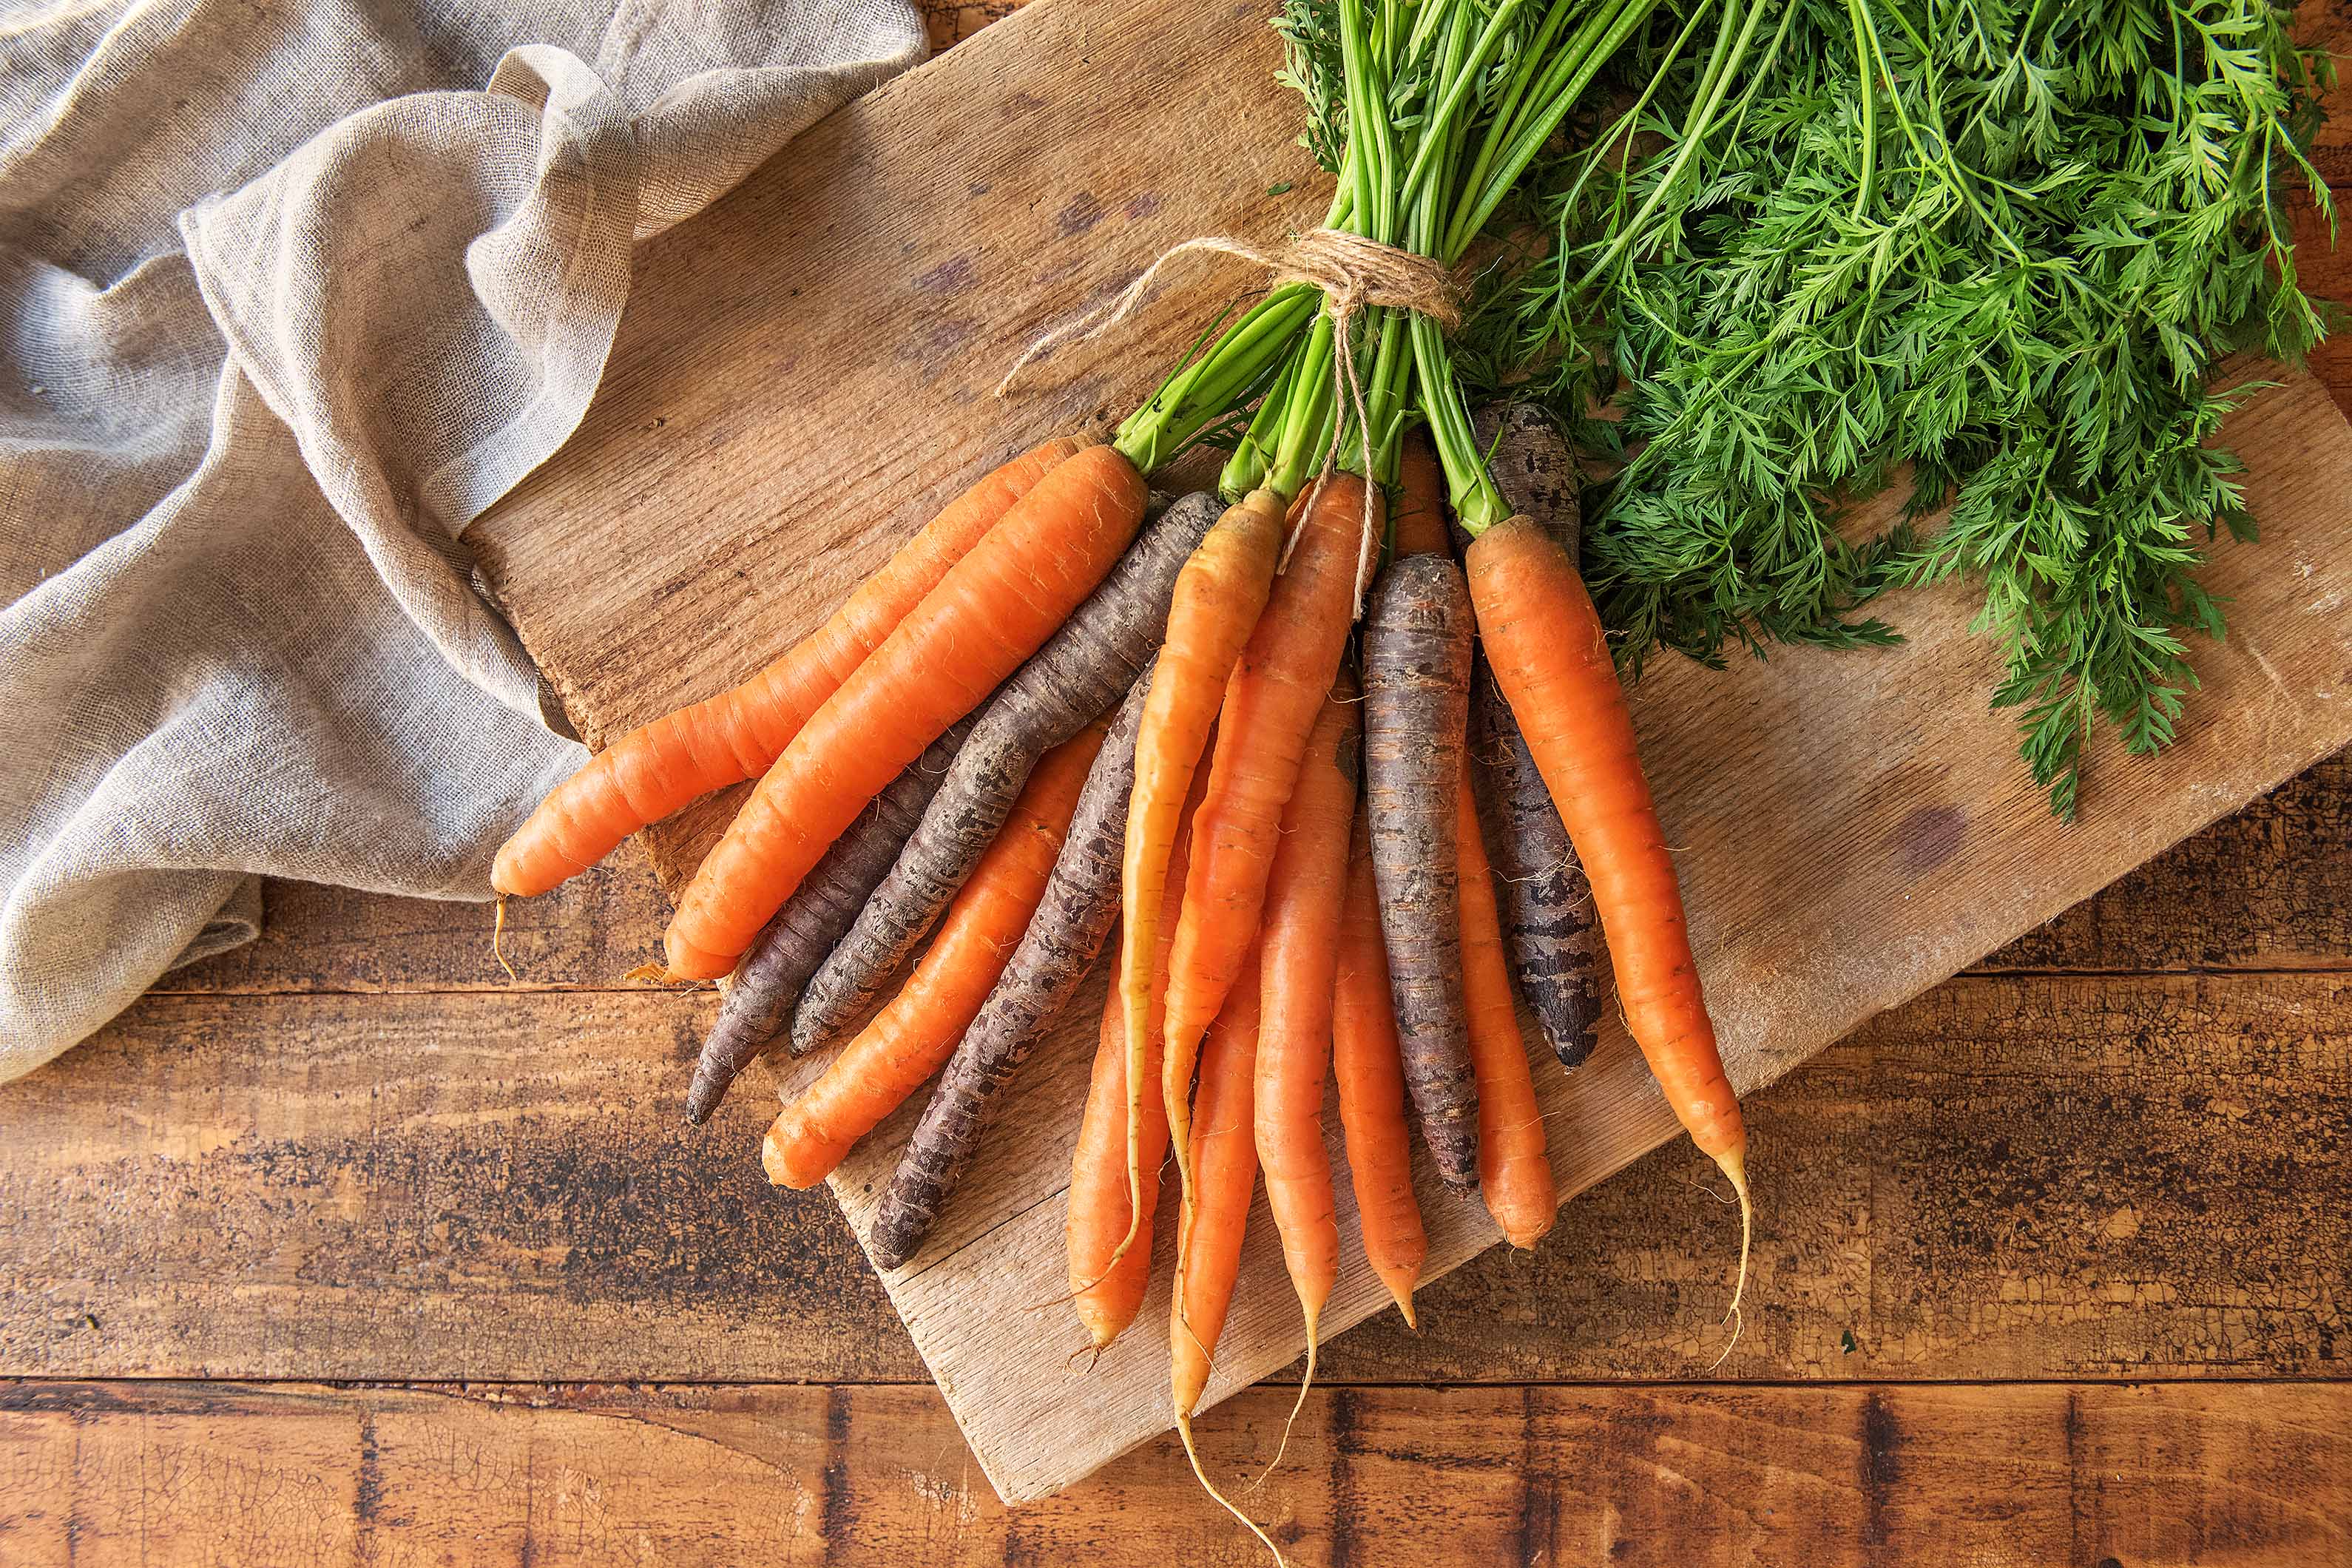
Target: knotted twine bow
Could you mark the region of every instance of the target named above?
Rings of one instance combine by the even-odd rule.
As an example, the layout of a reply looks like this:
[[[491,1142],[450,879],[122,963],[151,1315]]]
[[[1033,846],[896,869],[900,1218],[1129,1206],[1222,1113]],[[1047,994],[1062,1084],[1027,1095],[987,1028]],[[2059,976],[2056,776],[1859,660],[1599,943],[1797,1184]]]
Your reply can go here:
[[[1186,240],[1163,252],[1111,301],[1044,332],[1019,356],[994,389],[993,396],[1003,398],[1024,368],[1070,344],[1092,342],[1122,323],[1150,293],[1162,270],[1186,255],[1202,253],[1239,258],[1271,274],[1270,288],[1302,282],[1319,289],[1331,319],[1334,400],[1353,409],[1360,435],[1365,484],[1356,586],[1356,613],[1361,614],[1375,532],[1372,445],[1368,414],[1352,353],[1351,323],[1366,307],[1394,308],[1426,315],[1450,331],[1461,323],[1460,289],[1454,276],[1434,258],[1345,231],[1322,226],[1300,237],[1280,252],[1267,252],[1232,237],[1207,236]],[[1346,422],[1335,416],[1331,438],[1315,483],[1317,491],[1335,470]],[[1285,565],[1297,540],[1295,531],[1283,553]]]

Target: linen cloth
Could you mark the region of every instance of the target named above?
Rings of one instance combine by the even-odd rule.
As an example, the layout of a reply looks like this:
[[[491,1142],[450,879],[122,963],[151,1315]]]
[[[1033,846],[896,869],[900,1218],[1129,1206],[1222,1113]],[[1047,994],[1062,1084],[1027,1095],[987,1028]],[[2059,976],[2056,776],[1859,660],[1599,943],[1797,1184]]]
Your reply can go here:
[[[565,439],[593,394],[629,289],[633,244],[696,212],[838,103],[921,58],[922,26],[902,0],[56,0],[0,11],[0,1079],[26,1072],[92,1032],[172,967],[255,936],[262,874],[433,897],[486,898],[494,846],[583,752],[547,725],[528,658],[474,588],[458,531]]]

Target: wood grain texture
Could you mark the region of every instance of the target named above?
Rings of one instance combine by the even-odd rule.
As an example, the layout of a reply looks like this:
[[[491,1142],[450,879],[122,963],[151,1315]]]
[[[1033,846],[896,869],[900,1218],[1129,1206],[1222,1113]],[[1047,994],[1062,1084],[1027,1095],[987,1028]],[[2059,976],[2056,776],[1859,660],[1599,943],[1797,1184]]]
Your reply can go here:
[[[790,1565],[1081,1561],[1096,1564],[1252,1563],[1264,1555],[1200,1494],[1172,1442],[1162,1438],[1118,1472],[1016,1512],[992,1499],[929,1390],[823,1387],[396,1389],[152,1384],[0,1387],[0,1549],[12,1562],[299,1568],[462,1563],[474,1568],[751,1561]],[[1853,1386],[1832,1389],[1344,1389],[1312,1397],[1287,1463],[1249,1500],[1299,1568],[1422,1561],[1442,1537],[1451,1562],[1517,1565],[1619,1563],[1633,1568],[1841,1568],[1931,1563],[2003,1568],[2319,1565],[2352,1555],[2352,1386],[2290,1384],[2263,1386]],[[1283,1390],[1254,1390],[1202,1426],[1203,1462],[1230,1478],[1264,1465],[1288,1405]]]
[[[560,1031],[506,997],[465,994],[392,998],[325,994],[303,999],[260,1031],[242,998],[149,998],[64,1062],[0,1088],[7,1158],[0,1186],[0,1372],[77,1366],[105,1375],[729,1377],[749,1361],[771,1377],[913,1375],[903,1341],[870,1333],[887,1310],[862,1259],[816,1196],[773,1194],[753,1163],[710,1154],[751,1146],[763,1121],[749,1102],[726,1109],[720,1144],[680,1122],[669,1082],[691,1061],[703,1020],[664,996],[572,997]]]
[[[996,368],[1038,324],[1118,284],[1171,239],[1206,231],[1259,236],[1312,212],[1321,181],[1273,198],[1258,171],[1288,112],[1257,6],[1160,13],[1041,5],[844,110],[711,213],[650,247],[600,399],[575,441],[473,531],[487,572],[581,731],[593,741],[739,678],[806,627],[931,506],[999,452],[1130,405],[1205,312],[1205,290],[1172,290],[1116,356],[1082,356],[1049,394],[990,404]],[[2200,660],[2205,688],[2179,746],[2159,763],[2103,752],[2083,823],[2058,825],[2016,764],[2011,723],[1986,711],[1997,656],[1965,631],[1974,607],[1963,584],[1888,604],[1909,645],[1895,656],[1793,650],[1717,675],[1684,663],[1660,669],[1633,695],[1637,722],[1678,862],[1735,1086],[1751,1094],[1871,1016],[1920,993],[2352,739],[2352,432],[2315,380],[2299,375],[2249,405],[2229,429],[2253,468],[2248,502],[2267,531],[2262,550],[2221,549],[2206,582],[2232,605],[2232,639]],[[1061,1204],[1100,984],[1010,1091],[994,1131],[923,1252],[885,1283],[989,1475],[1009,1500],[1045,1495],[1161,1428],[1165,1373],[1149,1334],[1117,1348],[1076,1393],[1041,1375],[1080,1342],[1073,1319],[1027,1310],[1061,1293]],[[1675,1124],[1628,1041],[1612,1026],[1592,1062],[1570,1079],[1538,1063],[1560,1191],[1572,1195],[1670,1137]],[[1288,1363],[1302,1342],[1273,1268],[1274,1237],[1257,1225],[1210,1392],[1214,1399]],[[845,1163],[832,1185],[861,1237],[919,1104],[908,1106]],[[1487,1215],[1424,1184],[1434,1278],[1496,1239]],[[714,818],[690,816],[650,836],[666,880],[693,864]],[[1385,1294],[1352,1258],[1325,1320],[1336,1332],[1378,1310]]]
[[[697,1026],[667,996],[318,995],[149,998],[100,1038],[0,1092],[0,1376],[921,1382],[925,1368],[827,1199],[767,1189],[750,1152],[762,1112],[748,1095],[703,1134],[680,1127],[671,1098]],[[2337,1173],[2352,1137],[2352,976],[2293,974],[1962,978],[1871,1022],[1750,1104],[1757,1139],[1775,1169],[1746,1336],[1717,1375],[1767,1380],[2346,1375],[2352,1371],[2352,1302],[2342,1286],[2352,1217]],[[1732,1265],[1730,1218],[1706,1186],[1706,1163],[1676,1145],[1594,1187],[1533,1256],[1499,1250],[1426,1289],[1418,1335],[1385,1312],[1325,1347],[1327,1376],[1368,1383],[1690,1378],[1713,1359]],[[1275,1312],[1282,1282],[1264,1259],[1249,1288]],[[1165,1342],[1148,1322],[1126,1354],[1152,1363]]]

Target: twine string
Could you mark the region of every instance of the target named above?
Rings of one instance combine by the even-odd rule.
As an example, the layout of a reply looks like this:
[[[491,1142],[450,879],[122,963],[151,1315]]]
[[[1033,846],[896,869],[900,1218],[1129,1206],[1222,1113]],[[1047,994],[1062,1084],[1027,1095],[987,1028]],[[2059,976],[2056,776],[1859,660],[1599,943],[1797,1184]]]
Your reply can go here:
[[[1165,268],[1185,257],[1202,254],[1239,259],[1268,274],[1271,288],[1299,282],[1318,288],[1324,296],[1323,309],[1332,319],[1334,425],[1314,489],[1318,489],[1336,468],[1343,440],[1344,411],[1352,411],[1358,426],[1364,473],[1364,498],[1355,587],[1356,613],[1360,616],[1375,552],[1373,454],[1368,408],[1353,358],[1353,322],[1367,307],[1397,309],[1428,316],[1450,331],[1461,322],[1460,289],[1454,276],[1433,258],[1345,231],[1323,226],[1307,233],[1278,252],[1266,251],[1233,237],[1207,236],[1188,239],[1165,250],[1109,302],[1042,332],[1019,356],[996,385],[992,395],[1003,399],[1028,367],[1070,345],[1093,342],[1123,323],[1153,290]],[[1283,552],[1285,564],[1297,540],[1296,531]]]

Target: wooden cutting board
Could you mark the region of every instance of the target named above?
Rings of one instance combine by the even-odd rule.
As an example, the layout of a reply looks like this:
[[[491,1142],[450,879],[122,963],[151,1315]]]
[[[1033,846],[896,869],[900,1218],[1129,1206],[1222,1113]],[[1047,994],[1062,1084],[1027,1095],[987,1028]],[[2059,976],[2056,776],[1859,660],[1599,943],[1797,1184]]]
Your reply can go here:
[[[1254,281],[1205,261],[1104,351],[1073,351],[1009,401],[988,390],[1040,327],[1113,291],[1168,245],[1206,232],[1269,243],[1318,219],[1329,188],[1299,148],[1262,0],[1220,7],[1045,0],[833,116],[706,215],[647,247],[602,391],[573,441],[470,532],[488,581],[590,743],[744,677],[811,626],[938,504],[1002,457],[1058,429],[1104,429],[1139,398],[1215,309]],[[1669,660],[1638,686],[1633,702],[1691,906],[1697,950],[1736,1084],[1752,1094],[1868,1016],[1919,993],[2352,739],[2352,431],[2308,377],[2261,395],[2231,425],[2263,542],[2221,547],[2206,581],[2231,602],[2231,641],[2197,653],[2202,681],[2177,748],[2153,763],[2101,751],[2080,824],[2060,826],[2022,775],[2010,723],[1986,710],[1998,659],[1965,629],[1974,607],[1965,588],[1889,600],[1905,647],[1838,656],[1790,649],[1717,673]],[[985,1470],[1008,1502],[1051,1493],[1166,1426],[1166,1210],[1156,1292],[1139,1326],[1089,1371],[1068,1363],[1084,1337],[1062,1307],[1062,1198],[1096,1028],[1100,981],[1032,1063],[925,1252],[884,1282]],[[1534,1051],[1562,1194],[1574,1194],[1674,1135],[1675,1125],[1630,1045],[1617,1029],[1573,1078]],[[1211,1398],[1291,1363],[1304,1342],[1261,1201]],[[834,1188],[861,1237],[918,1108],[910,1105],[842,1169]],[[1434,1278],[1498,1239],[1486,1214],[1424,1182]],[[656,865],[673,889],[733,808],[722,799],[655,831]],[[1326,1322],[1337,1333],[1384,1304],[1360,1258],[1343,1179],[1344,1275]],[[1762,1229],[1756,1293],[1774,1298],[1773,1168],[1800,1151],[1755,1149]]]

